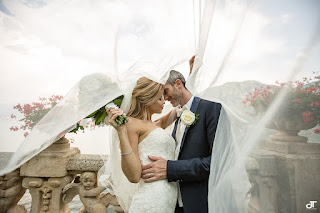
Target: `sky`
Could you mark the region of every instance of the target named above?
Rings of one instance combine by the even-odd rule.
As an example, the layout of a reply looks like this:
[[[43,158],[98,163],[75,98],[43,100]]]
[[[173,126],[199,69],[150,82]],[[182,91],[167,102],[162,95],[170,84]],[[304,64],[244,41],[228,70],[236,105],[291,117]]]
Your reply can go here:
[[[98,0],[94,1],[74,0],[67,1],[57,0],[0,0],[0,68],[2,77],[0,79],[0,132],[2,139],[0,151],[14,151],[23,140],[22,131],[12,132],[8,129],[17,122],[9,117],[14,112],[13,106],[19,103],[28,103],[34,101],[39,97],[48,97],[54,94],[65,95],[76,82],[86,75],[100,71],[111,76],[116,70],[124,76],[128,68],[136,61],[145,56],[153,56],[174,55],[186,60],[197,52],[198,39],[198,13],[199,1],[142,1]],[[312,71],[319,71],[320,47],[319,43],[320,17],[319,18],[320,2],[316,0],[249,1],[229,0],[217,0],[210,31],[202,69],[211,71],[203,73],[201,87],[207,88],[217,73],[223,70],[216,83],[221,84],[231,81],[256,80],[268,84],[288,79],[288,74],[296,67],[297,59],[303,59],[303,67],[299,69],[295,78],[311,75]],[[83,142],[94,139],[96,144],[104,144],[105,131],[101,129],[93,132],[88,132],[77,139],[77,146],[83,147],[84,152],[96,152]],[[187,76],[188,68],[187,62],[177,68]],[[232,49],[230,49],[233,38],[237,38]],[[310,45],[313,35],[318,35]],[[226,57],[229,50],[230,54]]]

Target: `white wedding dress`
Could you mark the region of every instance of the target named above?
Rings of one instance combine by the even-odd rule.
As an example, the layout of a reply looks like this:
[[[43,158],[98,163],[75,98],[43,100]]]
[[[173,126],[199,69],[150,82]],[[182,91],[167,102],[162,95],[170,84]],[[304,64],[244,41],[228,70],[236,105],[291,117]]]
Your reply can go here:
[[[168,183],[167,179],[153,182],[151,183],[145,183],[142,178],[138,184],[138,188],[132,199],[132,201],[129,209],[129,213],[169,213],[174,212],[176,204],[177,198],[177,187],[175,182]],[[161,157],[167,160],[174,160],[175,141],[166,131],[161,128],[157,128],[149,133],[146,138],[141,141],[138,146],[140,160],[143,166],[152,162],[148,157],[149,155]]]

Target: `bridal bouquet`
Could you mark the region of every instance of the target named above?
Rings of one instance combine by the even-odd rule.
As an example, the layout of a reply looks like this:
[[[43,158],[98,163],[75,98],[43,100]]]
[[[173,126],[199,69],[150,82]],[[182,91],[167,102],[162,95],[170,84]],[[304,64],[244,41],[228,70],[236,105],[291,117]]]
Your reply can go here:
[[[77,125],[73,130],[69,131],[76,134],[79,129],[84,131],[85,125],[82,125],[86,123],[85,120],[91,118],[96,126],[102,126],[106,124],[107,115],[106,110],[110,108],[120,108],[124,96],[122,95],[113,100],[96,111],[89,115],[83,120],[79,122],[75,125]],[[128,122],[128,120],[127,116],[123,113],[122,115],[118,116],[115,120],[119,126],[124,124]]]
[[[44,97],[40,97],[39,101],[33,102],[30,104],[25,104],[21,105],[20,103],[12,107],[24,116],[20,119],[18,120],[24,123],[24,124],[20,126],[11,126],[10,129],[12,131],[25,130],[24,136],[27,137],[32,129],[63,97],[59,95],[53,95],[48,98]],[[76,133],[80,130],[84,131],[85,128],[89,127],[93,129],[97,126],[101,126],[105,125],[105,121],[107,117],[106,109],[111,107],[116,108],[120,107],[123,100],[123,95],[118,97],[96,111],[86,117],[75,124],[75,128],[68,132],[71,133]],[[125,114],[121,114],[123,115],[117,117],[116,121],[119,126],[123,124],[128,122],[128,118]],[[17,119],[17,115],[13,114],[12,113],[11,118],[13,119]],[[58,134],[59,137],[63,137],[67,132]]]
[[[124,96],[123,95],[118,97],[101,108],[88,116],[85,118],[93,118],[94,122],[95,120],[95,125],[100,125],[107,117],[107,115],[106,110],[110,108],[120,108]],[[124,124],[128,122],[128,119],[124,113],[116,118],[116,121],[119,126]]]

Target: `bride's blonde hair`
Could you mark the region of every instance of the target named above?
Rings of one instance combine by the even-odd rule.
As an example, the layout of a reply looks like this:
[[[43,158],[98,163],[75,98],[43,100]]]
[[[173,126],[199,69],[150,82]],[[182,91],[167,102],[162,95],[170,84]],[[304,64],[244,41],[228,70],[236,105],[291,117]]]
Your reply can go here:
[[[141,77],[137,82],[137,84],[133,90],[132,94],[131,105],[129,110],[127,114],[129,116],[145,120],[147,119],[147,108],[163,95],[163,86],[159,83],[153,81],[145,77]]]

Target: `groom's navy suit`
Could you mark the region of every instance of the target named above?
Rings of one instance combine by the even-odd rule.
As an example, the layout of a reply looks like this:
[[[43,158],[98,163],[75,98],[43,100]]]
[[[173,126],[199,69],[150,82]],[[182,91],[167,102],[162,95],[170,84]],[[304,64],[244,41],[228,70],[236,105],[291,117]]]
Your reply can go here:
[[[195,97],[192,103],[190,110],[195,114],[199,114],[199,118],[196,124],[186,127],[182,138],[179,156],[177,161],[167,161],[167,177],[169,182],[174,181],[179,182],[183,204],[184,213],[197,213],[208,212],[208,182],[210,170],[211,155],[213,143],[221,109],[221,104],[209,101]],[[175,138],[178,121],[177,119],[172,135]]]

